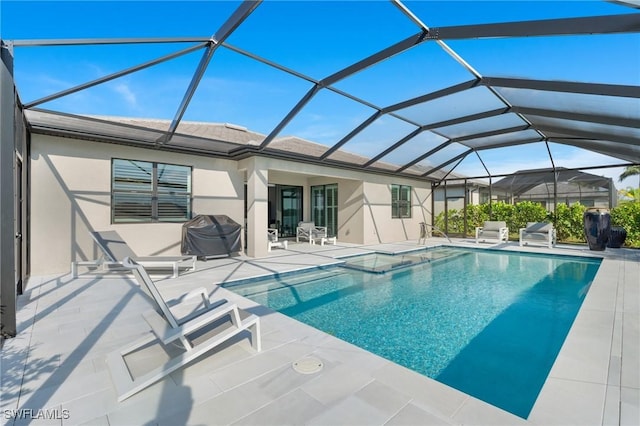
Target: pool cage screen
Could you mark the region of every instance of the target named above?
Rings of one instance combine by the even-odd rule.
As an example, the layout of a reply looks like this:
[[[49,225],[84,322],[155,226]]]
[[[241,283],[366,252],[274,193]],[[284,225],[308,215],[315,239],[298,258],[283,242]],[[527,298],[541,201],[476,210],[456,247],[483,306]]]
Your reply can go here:
[[[489,205],[489,212],[493,203],[516,204],[523,201],[539,204],[550,213],[554,213],[559,204],[570,206],[576,202],[586,207],[614,208],[617,204],[617,193],[612,178],[593,174],[580,170],[557,168],[553,169],[523,170],[496,180],[466,179],[447,179],[433,185],[433,196],[432,200],[433,223],[448,236],[468,236],[473,234],[476,225],[466,212],[469,205]]]

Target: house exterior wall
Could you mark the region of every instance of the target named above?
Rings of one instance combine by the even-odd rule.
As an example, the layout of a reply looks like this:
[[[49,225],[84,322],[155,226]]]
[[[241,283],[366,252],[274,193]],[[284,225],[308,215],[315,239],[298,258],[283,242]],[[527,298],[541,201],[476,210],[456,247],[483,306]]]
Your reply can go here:
[[[138,255],[180,255],[182,223],[135,223],[111,224],[111,158],[118,158],[186,165],[192,166],[192,211],[196,214],[226,214],[241,225],[244,220],[244,174],[238,171],[235,161],[157,151],[112,144],[107,144],[33,134],[31,144],[31,203],[30,226],[31,273],[35,275],[49,273],[61,273],[69,271],[71,260],[97,259],[100,254],[88,232],[94,230],[116,230]]]
[[[338,226],[336,238],[340,241],[360,244],[364,241],[363,226],[363,182],[359,180],[355,180],[322,176],[308,179],[308,189],[305,188],[305,194],[311,194],[311,186],[327,185],[334,184],[338,184]],[[305,219],[310,220],[311,212],[310,201],[310,197],[305,197],[306,204],[305,209]]]
[[[249,227],[244,218],[244,187],[252,170],[258,168],[266,172],[268,182],[303,186],[304,196],[303,214],[306,221],[310,218],[310,188],[315,185],[338,184],[338,241],[360,244],[393,242],[419,238],[419,222],[431,222],[430,182],[386,176],[265,157],[254,157],[237,161],[66,138],[34,134],[31,139],[30,252],[33,275],[69,272],[71,261],[97,259],[101,253],[89,235],[92,230],[116,230],[138,255],[180,255],[182,223],[111,223],[111,159],[118,158],[192,166],[192,214],[225,214],[257,235],[266,235],[267,212],[256,211]],[[391,219],[391,184],[412,186],[412,218]],[[255,248],[249,254],[259,257],[266,254],[266,241],[256,237],[252,240]]]
[[[431,185],[427,182],[420,182],[402,179],[384,177],[384,179],[377,179],[372,182],[364,182],[363,187],[363,193],[364,237],[362,243],[367,244],[374,244],[419,239],[420,222],[431,224]],[[391,203],[391,184],[408,185],[412,187],[411,194],[411,202],[412,206],[410,218],[392,218]]]
[[[372,244],[402,241],[408,239],[419,239],[420,222],[431,223],[431,182],[381,175],[270,158],[264,158],[263,163],[269,170],[269,182],[273,183],[303,186],[304,196],[303,210],[305,220],[310,220],[311,212],[309,195],[311,186],[337,183],[339,204],[338,217],[338,241],[359,244]],[[392,183],[412,186],[412,217],[404,219],[391,219],[391,187]]]

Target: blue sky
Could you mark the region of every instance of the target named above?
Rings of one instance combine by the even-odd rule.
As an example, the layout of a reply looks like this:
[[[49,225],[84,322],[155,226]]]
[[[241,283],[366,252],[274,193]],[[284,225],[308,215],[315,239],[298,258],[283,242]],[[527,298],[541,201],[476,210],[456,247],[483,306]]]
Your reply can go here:
[[[265,1],[229,39],[227,43],[316,79],[323,78],[418,31],[416,26],[387,1]],[[1,34],[3,39],[178,37],[210,37],[236,8],[239,2],[205,1],[110,1],[46,1],[42,2],[1,0]],[[640,36],[635,35],[575,36],[453,41],[446,43],[484,76],[510,77],[640,85]],[[234,123],[268,135],[310,87],[309,83],[223,48],[217,51],[185,115],[184,120]],[[190,44],[50,47],[15,48],[15,78],[22,101],[27,102],[188,47]],[[172,119],[201,55],[199,51],[40,106],[73,113]],[[336,87],[381,107],[471,79],[472,75],[431,41],[337,83]],[[409,1],[403,2],[429,27],[626,13],[634,13],[638,10],[611,3],[595,1],[438,1]],[[371,109],[328,91],[323,91],[282,131],[331,146],[372,113]],[[492,173],[551,166],[545,148],[535,146],[480,152]],[[410,125],[385,116],[343,148],[370,157],[411,130]],[[577,167],[587,165],[621,163],[589,152],[553,144],[556,166]],[[424,134],[385,160],[404,163],[439,141],[437,136]],[[456,171],[468,174],[481,173],[476,157],[464,161]],[[619,169],[592,172],[618,178]],[[481,106],[486,96],[480,93],[473,101]],[[452,147],[442,158],[456,153],[462,147]],[[505,169],[505,155],[510,158],[509,170]],[[630,181],[617,186],[638,185]],[[454,108],[469,107],[461,103]]]

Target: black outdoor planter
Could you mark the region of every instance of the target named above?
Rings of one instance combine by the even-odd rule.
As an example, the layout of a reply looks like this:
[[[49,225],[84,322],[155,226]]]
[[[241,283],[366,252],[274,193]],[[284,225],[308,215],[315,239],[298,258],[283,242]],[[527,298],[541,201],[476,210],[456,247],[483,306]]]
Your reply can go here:
[[[607,245],[609,239],[611,227],[610,224],[610,214],[608,209],[590,208],[585,211],[583,216],[585,236],[590,249],[596,251],[604,251]]]
[[[610,234],[609,241],[607,247],[614,248],[621,248],[624,243],[626,239],[627,234],[626,230],[622,227],[616,226],[612,226],[610,230]]]

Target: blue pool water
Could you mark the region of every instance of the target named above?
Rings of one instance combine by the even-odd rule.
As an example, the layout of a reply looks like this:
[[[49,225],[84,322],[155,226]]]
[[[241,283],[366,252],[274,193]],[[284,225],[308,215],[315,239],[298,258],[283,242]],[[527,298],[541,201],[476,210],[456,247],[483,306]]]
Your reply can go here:
[[[599,259],[451,248],[438,248],[418,254],[420,261],[396,263],[401,266],[380,274],[379,265],[393,262],[381,255],[380,259],[349,259],[359,270],[373,264],[373,272],[337,267],[281,276],[277,278],[228,286],[233,291],[282,313],[524,418],[529,414],[600,264]]]

